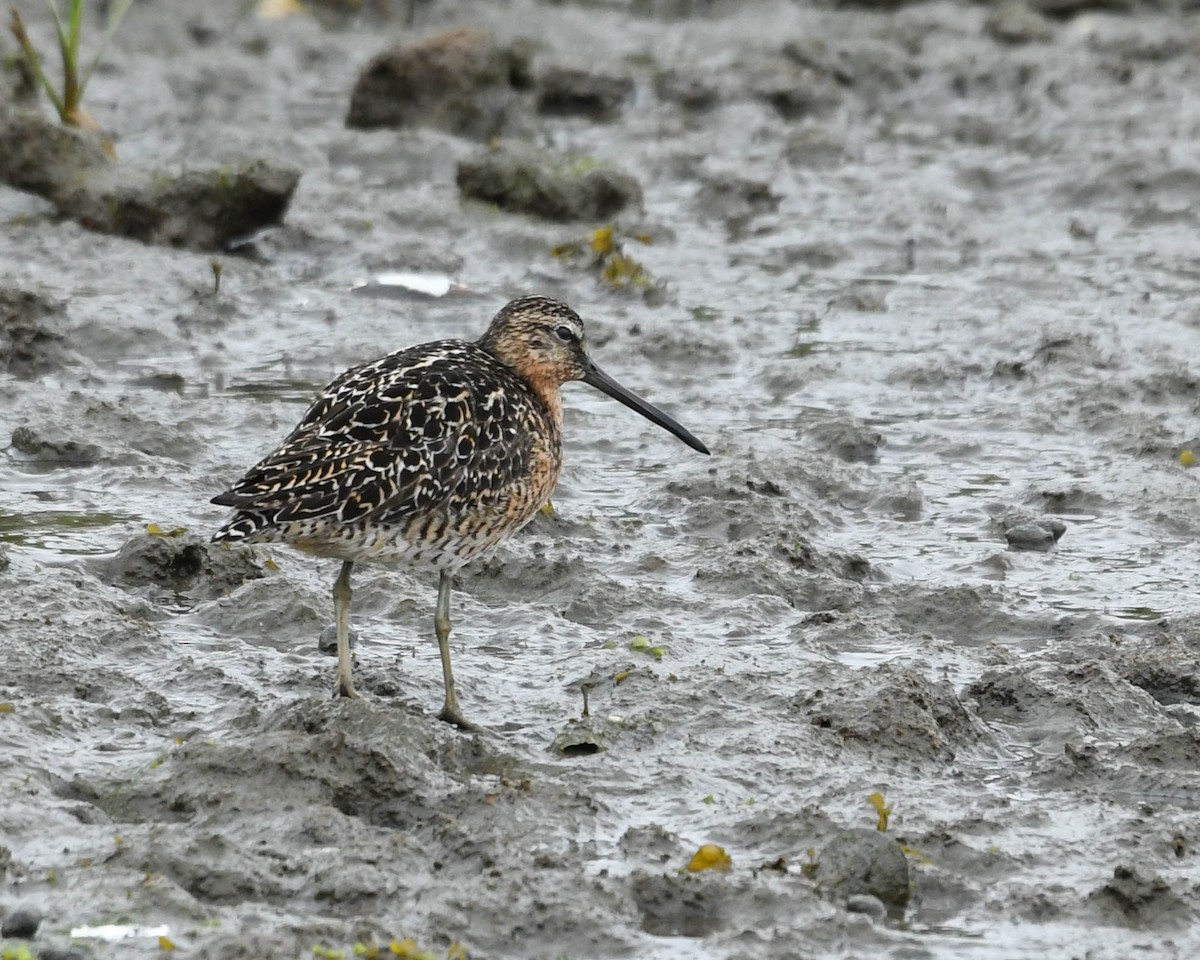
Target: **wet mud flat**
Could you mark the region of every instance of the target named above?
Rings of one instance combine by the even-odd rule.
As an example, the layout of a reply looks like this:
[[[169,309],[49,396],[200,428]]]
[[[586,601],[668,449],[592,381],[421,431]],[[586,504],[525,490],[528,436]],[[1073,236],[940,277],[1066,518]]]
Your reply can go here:
[[[1188,957],[1198,948],[1200,472],[1199,310],[1194,298],[1200,162],[1194,150],[1200,22],[1193,12],[941,4],[840,8],[781,3],[419,3],[261,19],[239,3],[187,4],[136,4],[87,96],[125,164],[213,168],[259,156],[301,171],[282,225],[236,253],[178,248],[89,231],[45,198],[0,188],[0,920],[5,948],[47,958],[164,956],[260,958],[379,954],[490,957]],[[225,550],[206,543],[225,515],[207,501],[286,434],[316,390],[347,366],[424,339],[477,336],[504,300],[531,291],[562,297],[584,315],[598,362],[694,430],[714,451],[702,459],[586,387],[567,387],[567,464],[552,512],[456,580],[453,646],[462,707],[492,733],[466,736],[433,719],[441,696],[430,579],[365,567],[354,580],[358,702],[331,700],[334,661],[319,650],[337,566],[274,549]],[[361,76],[386,48],[426,42],[436,65],[482,64],[460,101],[426,101],[397,128],[346,124]],[[445,296],[365,295],[356,284],[399,271],[453,279]],[[592,177],[586,189],[554,193],[561,170]],[[723,848],[712,869],[686,870],[704,844]]]

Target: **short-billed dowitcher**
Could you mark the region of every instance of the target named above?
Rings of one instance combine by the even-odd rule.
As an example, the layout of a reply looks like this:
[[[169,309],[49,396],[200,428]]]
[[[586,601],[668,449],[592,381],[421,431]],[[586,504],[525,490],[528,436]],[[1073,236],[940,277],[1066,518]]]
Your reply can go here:
[[[333,589],[338,659],[335,695],[354,697],[349,639],[350,574],[355,561],[396,563],[439,571],[435,627],[444,675],[445,701],[438,718],[470,730],[458,707],[451,666],[449,601],[453,573],[526,525],[551,495],[562,469],[562,384],[575,379],[588,383],[658,424],[701,453],[710,451],[678,422],[609,378],[588,356],[582,319],[563,302],[528,296],[505,305],[478,341],[442,340],[411,347],[346,371],[323,391],[285,441],[212,502],[237,510],[212,539],[229,542],[282,542],[306,553],[344,561]]]

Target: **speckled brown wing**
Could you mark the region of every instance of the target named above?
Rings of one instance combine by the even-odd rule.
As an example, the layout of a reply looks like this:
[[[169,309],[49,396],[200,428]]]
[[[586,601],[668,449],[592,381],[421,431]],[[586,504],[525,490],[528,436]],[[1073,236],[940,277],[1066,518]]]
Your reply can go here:
[[[501,500],[509,484],[529,471],[535,433],[528,428],[530,421],[549,418],[527,385],[474,343],[441,340],[395,353],[342,374],[324,390],[283,444],[213,501],[239,510],[213,539],[247,540],[293,523],[403,525],[412,519],[433,514],[453,515]]]

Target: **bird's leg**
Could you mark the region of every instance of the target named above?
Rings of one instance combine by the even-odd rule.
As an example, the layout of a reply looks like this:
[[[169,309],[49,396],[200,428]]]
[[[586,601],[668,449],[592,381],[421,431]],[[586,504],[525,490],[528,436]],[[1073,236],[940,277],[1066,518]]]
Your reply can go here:
[[[465,719],[459,710],[452,671],[449,638],[451,628],[450,615],[450,598],[452,575],[449,571],[442,570],[440,574],[437,604],[435,618],[435,630],[439,646],[444,678],[445,699],[443,709],[438,715],[438,719],[453,724],[466,731],[479,731],[478,727]]]
[[[352,678],[352,663],[349,636],[349,610],[352,593],[350,585],[350,576],[353,565],[352,561],[344,561],[339,575],[335,582],[333,590],[337,643],[338,665],[334,696],[355,698],[359,696],[354,688]]]

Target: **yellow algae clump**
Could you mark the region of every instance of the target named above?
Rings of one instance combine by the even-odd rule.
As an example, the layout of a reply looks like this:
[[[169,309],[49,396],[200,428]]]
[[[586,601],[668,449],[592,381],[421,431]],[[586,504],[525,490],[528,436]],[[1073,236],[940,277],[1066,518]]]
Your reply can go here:
[[[892,812],[892,806],[885,805],[885,799],[882,793],[876,792],[867,797],[867,801],[875,810],[878,816],[877,829],[880,832],[886,832],[888,825],[890,815]]]
[[[713,844],[705,844],[700,847],[687,865],[687,870],[694,872],[712,869],[724,872],[730,870],[732,866],[732,860],[728,853],[720,846]]]

